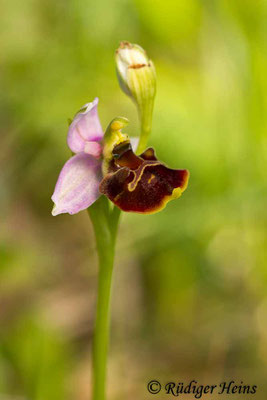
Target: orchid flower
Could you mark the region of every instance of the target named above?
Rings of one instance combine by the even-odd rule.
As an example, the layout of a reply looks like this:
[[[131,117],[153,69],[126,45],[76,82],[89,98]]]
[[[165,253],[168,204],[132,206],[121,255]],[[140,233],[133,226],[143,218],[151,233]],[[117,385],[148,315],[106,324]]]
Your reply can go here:
[[[52,211],[53,216],[63,213],[75,214],[82,210],[86,209],[96,201],[101,194],[105,195],[118,207],[123,211],[143,213],[153,213],[163,209],[169,200],[179,197],[186,188],[189,174],[187,170],[173,170],[158,161],[152,148],[148,149],[139,156],[134,153],[128,135],[120,131],[129,121],[124,118],[116,118],[109,125],[104,136],[97,112],[98,98],[92,102],[86,104],[76,115],[69,128],[67,139],[68,146],[75,155],[68,160],[61,170],[52,199],[55,205]]]

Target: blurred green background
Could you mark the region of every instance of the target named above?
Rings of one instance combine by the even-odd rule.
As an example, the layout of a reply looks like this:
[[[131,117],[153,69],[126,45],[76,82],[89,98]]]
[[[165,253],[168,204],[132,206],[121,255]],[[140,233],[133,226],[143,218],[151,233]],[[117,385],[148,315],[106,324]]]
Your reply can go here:
[[[209,384],[230,380],[259,385],[253,399],[265,399],[267,391],[267,184],[266,180],[267,160],[267,2],[263,0],[109,0],[88,1],[62,0],[2,0],[0,20],[0,75],[1,153],[0,194],[1,208],[0,255],[0,400],[85,400],[90,398],[91,344],[96,296],[97,270],[94,236],[87,214],[51,216],[52,203],[50,199],[60,169],[71,154],[66,144],[67,120],[85,103],[99,97],[99,113],[104,129],[113,117],[120,115],[130,118],[129,133],[137,136],[139,126],[134,105],[120,90],[115,75],[114,52],[122,39],[144,46],[156,66],[158,87],[150,145],[155,147],[158,157],[172,167],[189,169],[191,174],[189,187],[181,199],[170,203],[162,213],[150,216],[124,214],[120,228],[113,288],[111,340],[109,363],[108,399],[151,399],[145,388],[149,380],[188,382],[192,379]],[[229,397],[212,395],[212,399]]]

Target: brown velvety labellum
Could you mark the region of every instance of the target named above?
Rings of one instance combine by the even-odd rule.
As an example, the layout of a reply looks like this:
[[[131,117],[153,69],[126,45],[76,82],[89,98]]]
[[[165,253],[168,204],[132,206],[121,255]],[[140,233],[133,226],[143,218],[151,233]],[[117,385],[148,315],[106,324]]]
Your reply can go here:
[[[164,208],[167,202],[172,199],[179,197],[186,188],[189,176],[188,170],[180,170],[170,169],[158,161],[152,148],[149,148],[139,156],[135,155],[129,142],[124,142],[114,148],[113,153],[114,157],[111,161],[108,174],[103,179],[100,185],[100,192],[104,194],[117,206],[124,211],[128,212],[147,213],[154,213]]]

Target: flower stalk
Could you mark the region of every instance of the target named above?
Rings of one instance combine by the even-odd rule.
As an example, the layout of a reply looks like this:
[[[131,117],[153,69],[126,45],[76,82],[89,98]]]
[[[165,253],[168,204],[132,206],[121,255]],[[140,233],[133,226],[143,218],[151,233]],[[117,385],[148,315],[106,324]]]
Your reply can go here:
[[[148,140],[152,129],[152,121],[154,102],[150,102],[148,103],[143,105],[143,107],[138,107],[139,118],[140,120],[141,130],[140,137],[137,149],[137,154],[141,153],[146,149]]]
[[[105,400],[106,393],[107,359],[109,339],[110,311],[110,304],[112,277],[113,270],[115,249],[120,210],[115,207],[111,211],[109,207],[109,202],[106,197],[101,196],[88,210],[93,226],[95,234],[99,264],[98,287],[98,294],[96,315],[93,342],[93,396],[93,400]]]

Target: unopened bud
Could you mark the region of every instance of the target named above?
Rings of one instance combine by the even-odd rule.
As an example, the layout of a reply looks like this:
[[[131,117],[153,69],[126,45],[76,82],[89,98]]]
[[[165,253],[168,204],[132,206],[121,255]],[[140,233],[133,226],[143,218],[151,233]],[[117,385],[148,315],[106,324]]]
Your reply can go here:
[[[141,134],[139,146],[140,152],[146,144],[149,134],[151,130],[154,99],[156,92],[156,75],[153,62],[149,59],[145,51],[140,46],[126,42],[122,42],[116,52],[116,61],[117,73],[120,85],[123,91],[134,100],[137,105],[141,121]]]

